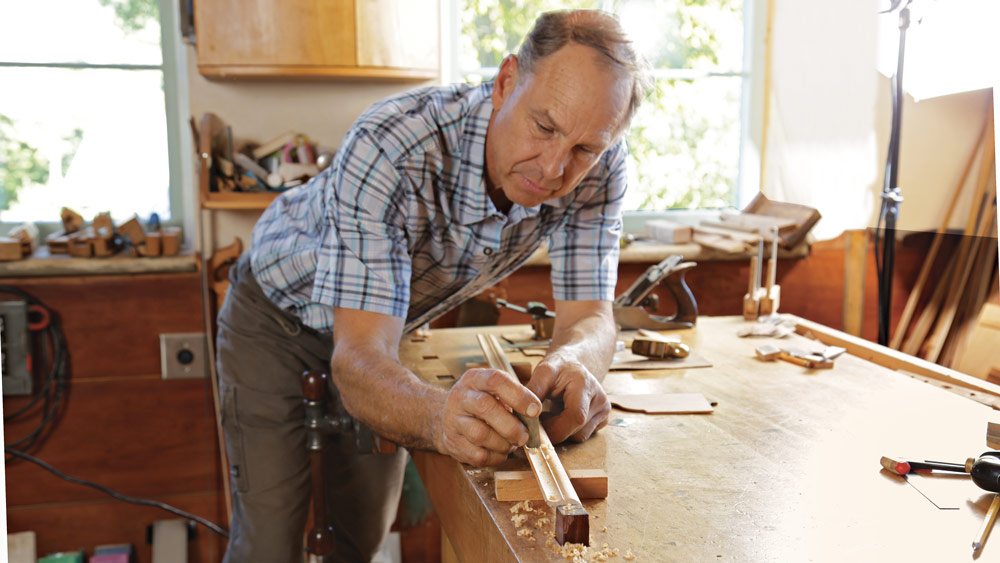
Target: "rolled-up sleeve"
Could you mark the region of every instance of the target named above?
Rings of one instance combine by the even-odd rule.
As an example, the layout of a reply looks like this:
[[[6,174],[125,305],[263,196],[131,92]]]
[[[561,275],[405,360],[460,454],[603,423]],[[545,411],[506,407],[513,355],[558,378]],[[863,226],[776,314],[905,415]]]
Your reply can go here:
[[[327,215],[322,243],[318,250],[316,275],[312,298],[316,302],[342,308],[370,311],[402,318],[406,317],[410,296],[411,265],[406,231],[405,200],[412,191],[405,176],[400,175],[381,149],[364,130],[357,130],[348,136],[326,190],[331,212]]]

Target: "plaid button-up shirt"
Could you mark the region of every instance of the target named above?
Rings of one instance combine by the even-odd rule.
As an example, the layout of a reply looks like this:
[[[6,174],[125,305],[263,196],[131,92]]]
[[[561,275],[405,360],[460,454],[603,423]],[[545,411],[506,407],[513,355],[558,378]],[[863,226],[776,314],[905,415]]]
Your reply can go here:
[[[574,192],[530,209],[515,204],[506,216],[497,210],[488,196],[485,181],[485,139],[492,110],[490,82],[479,86],[458,85],[417,89],[373,104],[351,127],[330,167],[306,184],[286,191],[269,206],[255,226],[249,251],[253,272],[263,291],[275,304],[296,314],[304,324],[322,332],[332,332],[334,307],[365,310],[405,318],[408,332],[437,317],[513,272],[544,242],[548,242],[553,296],[560,300],[613,300],[616,281],[623,196],[626,184],[625,149],[622,141],[609,148]]]

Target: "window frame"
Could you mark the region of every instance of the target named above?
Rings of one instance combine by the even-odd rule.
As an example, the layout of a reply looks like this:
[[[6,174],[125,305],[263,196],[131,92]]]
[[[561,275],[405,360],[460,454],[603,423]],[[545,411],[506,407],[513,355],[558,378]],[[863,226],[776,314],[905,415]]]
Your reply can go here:
[[[189,113],[187,69],[187,55],[180,31],[180,0],[157,0],[160,16],[160,27],[162,60],[161,65],[103,64],[53,62],[35,62],[1,61],[0,67],[141,70],[160,70],[163,76],[168,155],[169,186],[168,193],[171,217],[162,223],[166,226],[181,226],[186,246],[190,247],[191,235],[195,222],[195,211],[194,190],[189,188],[194,176],[193,153],[193,138],[184,132],[189,129],[186,117]],[[39,230],[38,246],[42,246],[47,235],[62,231],[63,226],[57,218],[32,222]],[[0,233],[6,234],[24,223],[20,222],[0,221]],[[115,217],[116,223],[128,219]]]
[[[743,68],[738,72],[700,73],[697,79],[709,79],[714,76],[742,76],[742,85],[740,111],[740,143],[738,155],[738,173],[736,185],[730,206],[743,209],[760,190],[760,157],[762,153],[763,113],[766,64],[767,2],[763,0],[743,0],[743,25],[744,31]],[[459,62],[459,51],[461,27],[459,5],[460,0],[446,0],[447,8],[443,10],[442,41],[442,82],[447,83],[461,81],[463,77]],[[718,208],[701,208],[697,209],[635,210],[626,211],[622,221],[624,233],[640,234],[645,231],[645,221],[652,219],[666,219],[693,226],[704,220],[716,220],[719,213]],[[690,77],[692,71],[681,69],[655,69],[655,80]],[[497,69],[479,69],[484,76],[495,74]]]

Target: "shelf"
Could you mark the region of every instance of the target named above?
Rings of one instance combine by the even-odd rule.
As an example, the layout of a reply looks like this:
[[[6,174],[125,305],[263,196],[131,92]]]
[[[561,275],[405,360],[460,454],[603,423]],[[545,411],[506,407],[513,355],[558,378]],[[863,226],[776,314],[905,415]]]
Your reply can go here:
[[[281,192],[253,192],[249,193],[233,192],[224,193],[222,192],[208,192],[201,204],[202,209],[225,210],[264,210]]]

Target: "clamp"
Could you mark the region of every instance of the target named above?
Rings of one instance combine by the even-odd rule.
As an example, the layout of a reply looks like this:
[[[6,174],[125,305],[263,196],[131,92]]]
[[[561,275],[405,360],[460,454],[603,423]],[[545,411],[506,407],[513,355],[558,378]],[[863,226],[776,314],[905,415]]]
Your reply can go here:
[[[351,417],[330,390],[330,378],[325,372],[307,371],[301,375],[305,412],[306,446],[310,459],[314,525],[307,535],[307,549],[310,554],[322,556],[332,554],[334,549],[334,532],[327,513],[326,500],[326,483],[325,452],[332,434],[354,434],[357,449],[361,453],[392,453],[396,451],[396,445],[375,435],[369,428]]]
[[[696,323],[698,312],[696,301],[685,279],[686,271],[696,266],[696,262],[682,262],[684,256],[672,254],[659,263],[652,266],[623,293],[616,298],[613,304],[613,311],[615,320],[622,330],[640,329],[661,330],[692,328]],[[664,283],[676,302],[678,311],[670,317],[653,315],[659,308],[659,297],[653,291],[660,283]]]
[[[540,302],[533,301],[528,303],[526,307],[513,304],[502,298],[495,298],[496,306],[509,308],[515,311],[531,315],[533,319],[532,324],[535,340],[546,340],[552,337],[554,327],[555,313],[547,309],[546,305]]]

